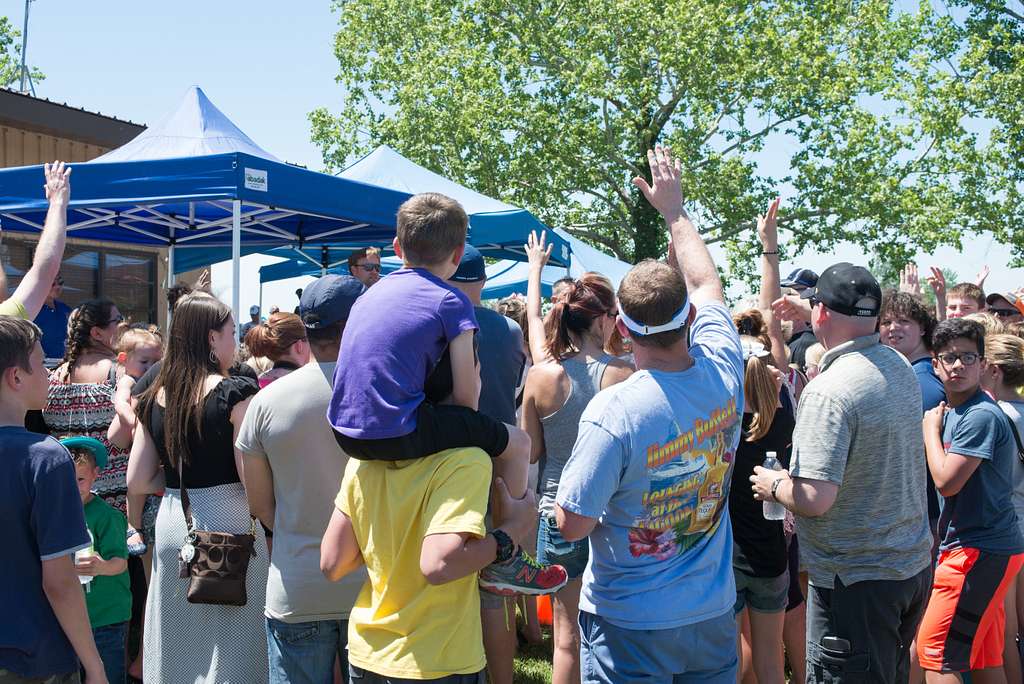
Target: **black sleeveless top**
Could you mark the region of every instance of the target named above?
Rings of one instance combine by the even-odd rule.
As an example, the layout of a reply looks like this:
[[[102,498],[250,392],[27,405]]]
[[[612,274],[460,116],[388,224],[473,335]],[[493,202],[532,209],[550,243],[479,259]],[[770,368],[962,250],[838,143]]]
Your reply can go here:
[[[235,405],[257,393],[259,389],[256,381],[252,378],[236,376],[226,378],[205,396],[202,411],[201,434],[191,427],[188,442],[191,454],[190,461],[184,465],[185,484],[189,489],[211,487],[240,481],[234,458],[233,426],[229,418]],[[180,490],[180,480],[178,470],[172,466],[165,445],[164,408],[154,402],[149,429],[164,468],[166,487]]]

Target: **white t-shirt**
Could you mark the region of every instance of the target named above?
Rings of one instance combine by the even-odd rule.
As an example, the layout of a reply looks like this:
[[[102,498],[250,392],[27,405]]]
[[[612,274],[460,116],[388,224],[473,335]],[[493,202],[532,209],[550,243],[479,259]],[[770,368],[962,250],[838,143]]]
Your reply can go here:
[[[332,390],[329,378],[333,376],[335,363],[307,365],[279,379],[258,393],[251,402],[240,430],[236,446],[247,455],[268,459],[273,475],[273,486],[276,505],[272,556],[267,585],[265,613],[268,617],[290,623],[322,620],[347,619],[358,594],[367,577],[365,569],[349,574],[337,583],[329,582],[320,571],[320,544],[332,514],[348,458],[336,443],[326,416]]]

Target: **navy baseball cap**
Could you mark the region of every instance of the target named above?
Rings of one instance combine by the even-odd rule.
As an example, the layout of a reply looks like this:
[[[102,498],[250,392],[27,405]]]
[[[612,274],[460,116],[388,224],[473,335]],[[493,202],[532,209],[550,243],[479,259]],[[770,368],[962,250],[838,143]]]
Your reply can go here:
[[[363,284],[354,277],[329,274],[319,278],[304,289],[299,303],[299,314],[306,328],[321,329],[347,319],[355,301],[365,290]]]
[[[829,309],[845,315],[857,317],[875,317],[879,315],[882,299],[881,289],[876,279],[867,269],[847,262],[841,262],[827,268],[815,285],[801,293],[801,297],[805,299],[815,298]]]
[[[466,244],[463,255],[456,272],[449,280],[456,282],[469,283],[479,282],[486,280],[486,265],[483,257],[479,250],[470,244]]]
[[[793,271],[779,284],[783,287],[800,288],[811,288],[816,286],[819,277],[817,273],[809,269],[798,268]]]

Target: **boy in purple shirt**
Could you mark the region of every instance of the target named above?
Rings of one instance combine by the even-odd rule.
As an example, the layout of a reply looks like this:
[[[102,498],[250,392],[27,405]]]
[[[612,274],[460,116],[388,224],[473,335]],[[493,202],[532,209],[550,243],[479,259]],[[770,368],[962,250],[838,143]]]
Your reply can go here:
[[[464,294],[446,282],[456,271],[465,247],[469,219],[459,203],[439,193],[423,193],[410,198],[399,208],[394,250],[403,260],[403,268],[388,275],[360,297],[353,307],[342,340],[328,417],[342,450],[355,459],[398,461],[421,458],[453,448],[480,447],[494,459],[494,475],[504,480],[512,496],[520,499],[526,492],[530,445],[526,432],[477,412],[480,384],[474,341],[478,326],[472,304]],[[564,571],[548,572],[515,547],[500,530],[494,531],[504,562],[492,564],[481,575],[481,587],[498,593],[549,593],[565,583]],[[500,511],[495,511],[496,522],[500,521]]]

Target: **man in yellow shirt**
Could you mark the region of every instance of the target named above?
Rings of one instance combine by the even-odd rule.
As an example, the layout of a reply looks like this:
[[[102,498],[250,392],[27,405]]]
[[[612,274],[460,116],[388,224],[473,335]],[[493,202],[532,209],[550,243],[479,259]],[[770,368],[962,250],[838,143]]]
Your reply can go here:
[[[44,188],[49,207],[31,267],[25,274],[15,291],[10,297],[0,302],[0,315],[12,316],[32,321],[37,316],[59,271],[65,246],[67,211],[70,195],[70,181],[71,167],[59,161],[44,165],[45,184]]]
[[[529,534],[536,516],[536,497],[531,491],[520,500],[512,499],[501,479],[496,482],[494,498],[506,523],[488,534],[484,522],[492,464],[486,453],[476,447],[446,450],[426,458],[401,461],[349,461],[321,549],[321,570],[333,582],[365,563],[369,576],[350,614],[348,645],[351,677],[362,684],[382,684],[429,680],[446,684],[467,684],[485,681],[477,572],[493,562],[506,560],[516,552],[519,542]]]

